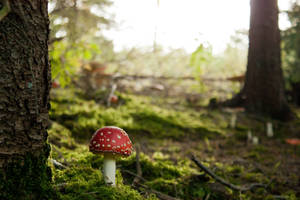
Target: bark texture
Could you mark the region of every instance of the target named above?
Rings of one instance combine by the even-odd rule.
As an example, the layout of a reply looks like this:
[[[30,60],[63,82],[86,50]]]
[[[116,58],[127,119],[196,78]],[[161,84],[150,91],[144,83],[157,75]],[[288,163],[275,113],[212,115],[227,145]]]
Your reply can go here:
[[[47,6],[48,2],[44,0],[14,0],[9,2],[11,10],[8,15],[0,21],[0,192],[0,199],[45,199],[43,193],[49,190],[49,185],[51,178],[51,174],[46,164],[49,153],[49,145],[46,143],[47,137],[49,99],[49,94],[51,78],[48,56],[49,23]]]
[[[283,76],[281,66],[280,31],[278,25],[278,9],[277,0],[251,0],[251,13],[249,37],[249,46],[246,78],[244,87],[240,93],[230,103],[237,105],[237,104],[245,106],[247,111],[262,113],[278,119],[286,120],[290,119],[292,115],[285,98]]]

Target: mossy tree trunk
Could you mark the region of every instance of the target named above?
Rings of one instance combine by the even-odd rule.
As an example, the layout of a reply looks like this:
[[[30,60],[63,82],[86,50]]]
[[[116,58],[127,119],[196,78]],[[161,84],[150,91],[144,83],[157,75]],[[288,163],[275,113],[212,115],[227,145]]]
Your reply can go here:
[[[51,84],[51,78],[49,61],[48,56],[48,46],[49,26],[47,0],[9,0],[10,12],[0,22],[0,199],[50,199],[51,193],[50,185],[51,179],[51,172],[46,164],[50,149],[46,142],[47,138],[48,115],[49,103],[49,92]],[[6,1],[0,0],[0,3]]]
[[[291,118],[292,114],[287,104],[284,93],[284,87],[283,76],[281,66],[280,31],[278,25],[278,9],[277,0],[251,0],[251,14],[249,36],[249,45],[247,69],[244,88],[242,90],[229,104],[245,106],[246,110],[250,112],[261,113],[278,119],[287,120]]]

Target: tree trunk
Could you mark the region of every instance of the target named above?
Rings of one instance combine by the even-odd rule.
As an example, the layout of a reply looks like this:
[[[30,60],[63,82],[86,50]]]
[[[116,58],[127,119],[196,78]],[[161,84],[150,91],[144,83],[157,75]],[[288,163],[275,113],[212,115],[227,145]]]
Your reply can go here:
[[[11,9],[7,16],[0,21],[0,127],[0,199],[51,199],[52,194],[50,185],[51,177],[51,172],[46,164],[50,149],[49,145],[46,143],[47,137],[49,100],[50,81],[51,83],[50,67],[48,57],[48,46],[49,26],[47,6],[48,2],[44,0],[14,0],[9,2]],[[5,1],[0,0],[0,3]]]
[[[292,115],[284,95],[284,87],[283,76],[281,66],[280,31],[278,25],[278,12],[277,0],[251,0],[251,13],[249,37],[249,46],[246,78],[244,87],[240,93],[235,97],[231,103],[245,106],[246,110],[250,112],[262,113],[277,119],[286,120],[290,119]]]

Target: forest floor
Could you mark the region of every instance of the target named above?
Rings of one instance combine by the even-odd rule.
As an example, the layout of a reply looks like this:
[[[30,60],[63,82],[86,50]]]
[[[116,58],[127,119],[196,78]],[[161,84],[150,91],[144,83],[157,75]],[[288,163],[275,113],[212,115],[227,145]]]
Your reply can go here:
[[[271,120],[248,114],[240,110],[220,109],[212,109],[205,107],[191,105],[181,99],[147,97],[132,95],[118,94],[119,99],[118,103],[108,107],[86,98],[80,93],[62,90],[56,90],[52,95],[50,117],[52,121],[52,125],[49,131],[49,142],[52,147],[51,156],[54,186],[61,199],[157,199],[190,199],[194,200],[233,199],[288,199],[292,200],[300,198],[300,145],[294,145],[287,142],[300,137],[300,120],[284,123],[273,120],[274,137],[266,137],[266,123]],[[88,152],[88,141],[96,130],[107,125],[113,125],[123,128],[129,135],[133,142],[140,151],[127,158],[118,160],[117,187],[115,188],[105,186],[101,171],[103,157]],[[232,184],[240,186],[248,186],[254,183],[260,183],[265,187],[256,187],[246,191],[237,191],[217,182],[216,179],[203,172],[191,159],[192,154],[217,176]],[[259,139],[258,144],[254,144],[248,137],[249,130]],[[137,163],[141,166],[141,178],[137,178]],[[233,115],[237,116],[235,127],[230,126]],[[300,111],[295,108],[295,112],[300,116]],[[133,183],[134,178],[138,182]],[[137,162],[137,154],[139,158]]]

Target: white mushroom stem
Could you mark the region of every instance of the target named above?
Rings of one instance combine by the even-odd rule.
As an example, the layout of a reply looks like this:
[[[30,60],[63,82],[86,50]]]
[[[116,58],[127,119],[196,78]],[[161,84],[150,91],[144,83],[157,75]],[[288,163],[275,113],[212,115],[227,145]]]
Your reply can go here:
[[[272,124],[273,123],[269,122],[267,124],[267,136],[269,137],[273,137],[274,135]]]
[[[232,113],[230,124],[231,129],[232,128],[235,128],[236,126],[237,117],[236,113]]]
[[[115,186],[115,180],[116,166],[116,162],[114,157],[110,155],[104,155],[104,161],[103,172],[105,183],[110,185]]]
[[[251,141],[253,136],[252,137],[252,133],[251,130],[248,130],[247,135],[248,142],[250,142]]]
[[[257,136],[253,136],[255,137],[252,137],[252,141],[254,145],[258,145],[259,141],[259,138]]]

